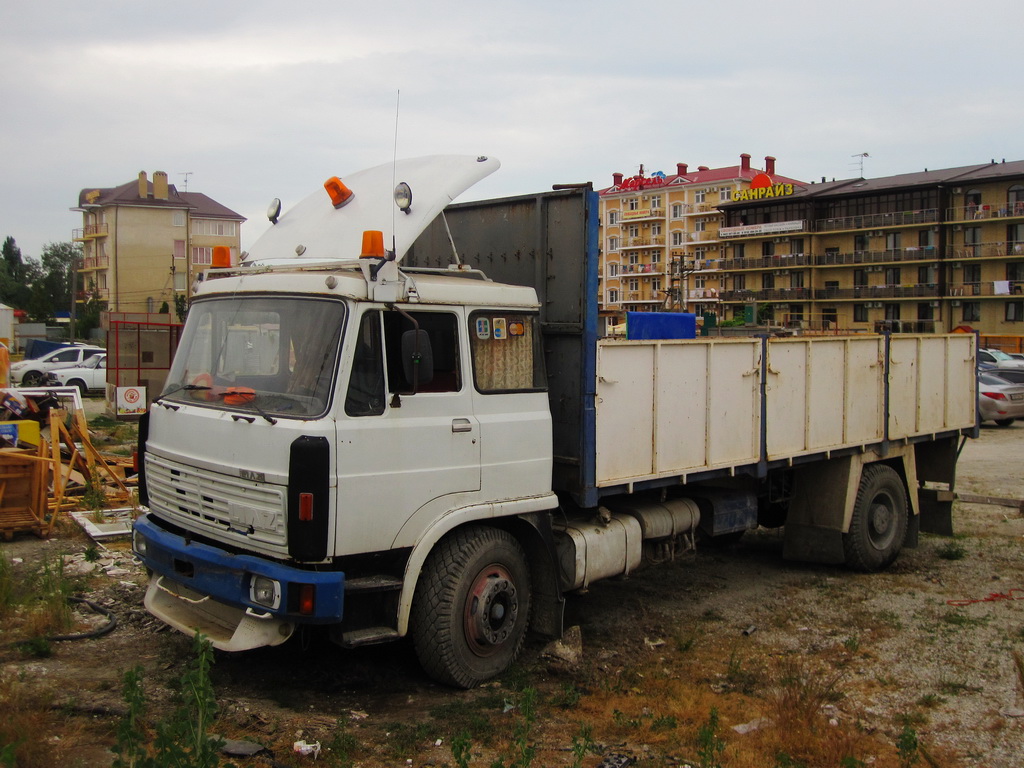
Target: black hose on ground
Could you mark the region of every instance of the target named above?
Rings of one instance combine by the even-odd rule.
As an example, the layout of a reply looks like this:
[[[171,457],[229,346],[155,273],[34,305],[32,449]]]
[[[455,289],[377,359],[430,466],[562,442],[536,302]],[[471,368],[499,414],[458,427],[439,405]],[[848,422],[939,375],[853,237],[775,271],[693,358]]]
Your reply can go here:
[[[113,612],[87,599],[78,597],[67,597],[68,602],[85,604],[94,611],[108,617],[108,623],[94,630],[88,632],[65,635],[51,636],[44,638],[48,641],[54,642],[59,641],[68,641],[88,639],[100,637],[112,631],[117,625],[117,617]]]

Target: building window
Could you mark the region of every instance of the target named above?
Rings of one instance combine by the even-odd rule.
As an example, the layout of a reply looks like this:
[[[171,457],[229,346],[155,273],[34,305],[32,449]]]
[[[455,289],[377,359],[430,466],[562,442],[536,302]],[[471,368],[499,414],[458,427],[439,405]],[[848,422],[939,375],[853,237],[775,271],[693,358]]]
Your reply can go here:
[[[720,202],[725,202],[731,200],[731,194],[732,190],[727,188],[721,189],[719,194]]]
[[[762,290],[769,290],[774,289],[775,285],[774,280],[774,274],[768,272],[762,273]]]
[[[885,319],[888,320],[900,320],[900,305],[896,303],[887,303],[884,305]]]
[[[680,231],[673,231],[671,234],[671,246],[682,246],[684,243],[684,233]]]
[[[639,289],[639,278],[631,278],[628,282],[628,289],[632,292],[636,293]]]
[[[671,207],[671,214],[672,218],[682,218],[684,211],[684,205],[681,203],[674,203]]]
[[[237,231],[236,226],[236,222],[219,220],[193,219],[192,234],[202,236],[221,236],[234,237]]]
[[[804,238],[792,238],[790,245],[790,255],[802,255],[804,252]]]
[[[980,321],[980,301],[964,301],[962,309],[962,319],[966,322],[973,322]]]
[[[608,303],[611,304],[619,303],[619,289],[609,289],[608,294]]]
[[[657,250],[651,252],[650,256],[651,264],[660,264],[661,252]]]
[[[695,202],[699,204],[705,203],[706,199],[706,190],[703,189],[695,191]]]
[[[855,288],[866,287],[868,284],[867,270],[862,268],[853,269],[853,282]]]
[[[762,241],[762,256],[766,257],[775,256],[775,245],[774,241],[770,240]]]
[[[886,241],[886,250],[891,251],[898,251],[901,247],[901,232],[890,232],[885,235]]]
[[[607,215],[608,221],[608,226],[617,226],[618,224],[619,211],[616,209],[612,210],[609,210]]]
[[[202,266],[204,265],[212,265],[212,247],[193,247],[192,252],[192,264]]]
[[[805,286],[804,281],[804,272],[800,270],[797,270],[790,273],[790,288],[802,288]]]
[[[639,252],[635,251],[630,252],[628,257],[628,261],[630,265],[635,265],[639,264]]]
[[[613,278],[618,276],[619,264],[615,263],[608,264],[609,272],[609,277]]]
[[[1008,322],[1021,322],[1024,318],[1024,301],[1009,301],[1005,303],[1005,320]]]
[[[175,240],[173,244],[173,259],[184,259],[186,252],[186,245],[185,240]]]
[[[172,224],[177,227],[180,226],[182,227],[185,226],[186,220],[184,211],[174,211],[172,215]]]
[[[653,278],[651,281],[651,286],[652,296],[656,297],[661,291],[662,283],[660,278]]]
[[[853,308],[853,321],[859,323],[864,323],[868,322],[868,310],[866,304],[855,304]]]
[[[640,229],[638,225],[631,225],[629,228],[629,238],[635,238],[639,237]]]
[[[611,252],[618,251],[619,247],[619,239],[616,235],[608,238],[608,250]]]
[[[733,277],[733,286],[734,290],[744,290],[746,287],[746,275],[742,274],[738,274]]]
[[[702,232],[706,231],[706,221],[703,219],[699,219],[695,221],[695,232]]]
[[[630,198],[627,202],[627,209],[630,211],[634,211],[638,210],[639,206],[639,202],[637,198]]]
[[[662,224],[653,224],[651,228],[652,232],[652,236],[662,236]]]
[[[885,269],[885,285],[890,286],[897,286],[901,285],[901,269],[897,267],[890,267]]]
[[[650,205],[652,209],[657,209],[661,207],[662,203],[662,199],[660,195],[653,195],[650,199]]]

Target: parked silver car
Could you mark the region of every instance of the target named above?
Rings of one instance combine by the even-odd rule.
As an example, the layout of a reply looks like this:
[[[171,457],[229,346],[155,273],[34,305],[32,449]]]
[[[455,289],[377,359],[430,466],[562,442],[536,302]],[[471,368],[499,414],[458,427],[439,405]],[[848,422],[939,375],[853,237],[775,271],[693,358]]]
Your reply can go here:
[[[989,363],[994,365],[998,368],[1019,368],[1024,369],[1024,359],[1020,359],[1014,356],[997,349],[979,349],[977,352],[977,363]]]
[[[10,364],[10,379],[12,384],[28,387],[39,386],[42,382],[45,373],[55,369],[75,366],[98,354],[105,353],[105,349],[97,346],[77,344],[59,348],[45,354],[38,358],[30,358]]]
[[[1015,419],[1024,418],[1024,384],[1011,382],[994,372],[982,372],[978,376],[979,388],[978,406],[980,421],[993,421],[999,426],[1005,427],[1011,425]]]

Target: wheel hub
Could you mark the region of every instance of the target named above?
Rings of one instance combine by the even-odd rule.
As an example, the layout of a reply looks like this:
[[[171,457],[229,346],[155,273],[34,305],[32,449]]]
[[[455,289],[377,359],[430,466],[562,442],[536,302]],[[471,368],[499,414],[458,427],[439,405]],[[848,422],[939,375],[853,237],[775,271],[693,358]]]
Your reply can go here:
[[[486,572],[477,579],[467,602],[465,620],[467,638],[472,649],[479,655],[488,655],[509,638],[516,625],[519,608],[518,592],[515,586],[503,568],[498,572]]]

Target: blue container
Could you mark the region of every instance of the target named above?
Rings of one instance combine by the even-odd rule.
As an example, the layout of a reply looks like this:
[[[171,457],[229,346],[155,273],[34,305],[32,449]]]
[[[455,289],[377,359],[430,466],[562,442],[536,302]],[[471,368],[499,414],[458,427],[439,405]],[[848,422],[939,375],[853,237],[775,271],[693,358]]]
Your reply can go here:
[[[655,340],[696,339],[696,315],[692,313],[626,312],[627,340]]]

